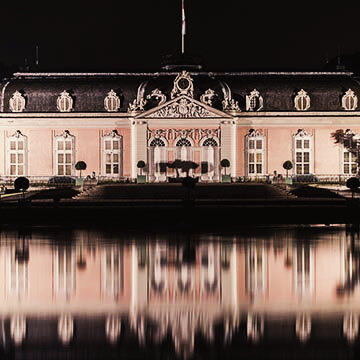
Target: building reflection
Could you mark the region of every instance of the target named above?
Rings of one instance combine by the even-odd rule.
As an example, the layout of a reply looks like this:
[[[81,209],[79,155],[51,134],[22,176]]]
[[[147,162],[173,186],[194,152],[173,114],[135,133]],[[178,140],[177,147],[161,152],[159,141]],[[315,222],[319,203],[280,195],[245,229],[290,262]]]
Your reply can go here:
[[[164,346],[170,342],[174,352],[181,357],[190,358],[200,344],[220,344],[230,348],[242,343],[248,346],[269,341],[286,341],[296,344],[311,344],[317,339],[326,339],[333,330],[332,337],[349,345],[358,343],[360,305],[357,300],[359,295],[359,257],[358,236],[340,229],[336,231],[312,234],[311,241],[306,241],[300,232],[290,230],[271,235],[252,237],[235,236],[222,241],[214,237],[194,239],[170,239],[160,236],[117,239],[103,242],[103,233],[87,231],[74,233],[71,239],[64,241],[45,241],[37,234],[23,236],[15,233],[0,233],[0,265],[4,270],[1,274],[4,286],[0,290],[0,309],[3,321],[0,337],[4,347],[38,346],[46,341],[60,347],[72,348],[85,343],[116,347],[122,344],[136,344],[139,350],[152,346]]]

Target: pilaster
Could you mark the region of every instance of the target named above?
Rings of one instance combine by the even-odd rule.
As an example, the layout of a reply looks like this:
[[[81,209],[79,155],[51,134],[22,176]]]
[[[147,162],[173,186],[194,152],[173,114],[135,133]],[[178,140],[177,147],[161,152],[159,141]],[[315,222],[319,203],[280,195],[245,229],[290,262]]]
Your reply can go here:
[[[236,119],[232,120],[223,120],[220,125],[221,131],[221,160],[227,158],[230,162],[230,173],[232,177],[236,177]]]
[[[142,159],[147,165],[147,122],[143,120],[135,120],[135,119],[131,121],[131,163],[132,161],[131,168],[131,176],[134,180],[137,176],[137,162]]]

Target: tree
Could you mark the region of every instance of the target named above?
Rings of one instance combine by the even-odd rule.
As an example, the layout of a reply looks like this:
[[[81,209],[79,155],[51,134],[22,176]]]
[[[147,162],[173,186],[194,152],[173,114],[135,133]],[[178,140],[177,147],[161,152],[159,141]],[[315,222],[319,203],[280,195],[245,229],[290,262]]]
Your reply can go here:
[[[286,171],[286,179],[288,176],[288,171],[292,169],[293,167],[293,165],[291,161],[289,160],[288,160],[283,163],[283,167]]]
[[[230,161],[227,159],[222,159],[220,163],[221,167],[223,167],[225,170],[225,176],[226,174],[226,168],[230,167]]]
[[[83,161],[78,161],[75,165],[75,169],[79,171],[80,171],[80,179],[81,177],[81,171],[86,170],[87,166],[85,162]]]
[[[339,129],[332,133],[331,132],[331,137],[335,140],[335,144],[340,144],[344,146],[348,151],[356,156],[356,160],[358,169],[358,174],[359,176],[360,166],[360,158],[359,154],[360,140],[358,136],[353,133],[350,129],[346,129],[345,132],[343,129]]]
[[[186,173],[186,176],[189,177],[189,173],[191,169],[196,170],[198,167],[200,165],[192,161],[182,161],[181,166],[181,170]]]
[[[359,179],[355,177],[350,177],[346,182],[346,187],[350,189],[352,193],[352,198],[354,198],[354,192],[358,189],[360,185],[360,181]]]
[[[25,177],[18,177],[14,182],[14,187],[16,191],[20,191],[25,192],[29,187],[29,180]]]
[[[167,167],[171,169],[175,169],[176,173],[176,177],[178,178],[180,177],[179,170],[180,169],[182,168],[182,161],[179,159],[177,159],[172,162],[167,163]]]
[[[142,175],[142,172],[146,165],[144,161],[143,160],[139,160],[137,163],[137,168],[141,169],[140,170],[140,175]]]

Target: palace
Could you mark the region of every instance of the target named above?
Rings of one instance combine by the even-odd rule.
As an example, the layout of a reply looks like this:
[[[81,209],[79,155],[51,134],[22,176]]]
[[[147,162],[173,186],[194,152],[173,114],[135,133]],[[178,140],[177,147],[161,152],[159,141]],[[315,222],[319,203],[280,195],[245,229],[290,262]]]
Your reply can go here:
[[[220,165],[222,158],[230,161],[229,173],[234,180],[240,178],[263,178],[269,174],[286,172],[281,165],[289,159],[293,164],[292,175],[314,175],[319,178],[345,176],[357,173],[357,157],[335,142],[330,133],[340,129],[355,133],[360,132],[360,113],[358,109],[359,84],[351,72],[206,72],[186,66],[177,68],[167,68],[155,73],[16,73],[1,84],[0,123],[0,177],[7,180],[26,175],[32,181],[45,180],[53,176],[76,176],[75,165],[77,161],[85,161],[87,174],[95,173],[100,179],[135,179],[139,171],[137,164],[141,159],[146,165],[144,171],[148,182],[164,182],[177,174],[166,165],[175,159],[195,161],[199,166],[192,175],[199,176],[200,181],[213,182],[219,181],[224,170]]]

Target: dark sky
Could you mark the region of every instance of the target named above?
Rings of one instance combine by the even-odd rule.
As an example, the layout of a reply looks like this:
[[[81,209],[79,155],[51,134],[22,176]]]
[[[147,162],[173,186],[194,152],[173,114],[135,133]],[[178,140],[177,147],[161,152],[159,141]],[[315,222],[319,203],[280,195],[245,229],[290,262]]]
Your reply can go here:
[[[93,1],[73,0],[55,1],[34,1],[14,1],[7,5],[2,4],[0,15],[1,27],[1,62],[7,65],[23,65],[25,56],[33,62],[35,51],[35,44],[39,45],[40,65],[43,70],[79,70],[88,71],[159,70],[161,56],[180,50],[181,0],[113,0]],[[360,6],[344,2],[332,4],[328,1],[272,1],[210,0],[185,0],[187,25],[186,48],[189,53],[201,56],[206,69],[210,70],[321,69],[327,56],[331,58],[337,55],[339,46],[343,54],[360,52],[360,31],[359,20]]]

